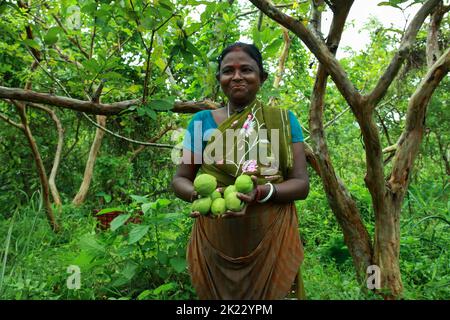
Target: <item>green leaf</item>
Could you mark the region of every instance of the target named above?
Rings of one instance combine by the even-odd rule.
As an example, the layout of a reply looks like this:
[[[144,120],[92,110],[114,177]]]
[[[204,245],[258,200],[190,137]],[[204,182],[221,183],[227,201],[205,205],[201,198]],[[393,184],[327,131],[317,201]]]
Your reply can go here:
[[[147,109],[147,113],[150,117],[151,118],[154,120],[158,119],[157,118],[157,115],[155,111],[151,109]]]
[[[155,61],[154,63],[157,65],[160,70],[161,71],[162,71],[166,68],[166,64],[162,58],[160,57],[158,57]]]
[[[173,4],[172,5],[171,1],[167,0],[160,0],[159,3],[159,5],[165,9],[171,11],[171,13],[174,9]]]
[[[0,14],[4,14],[2,13],[8,8],[6,7],[10,4],[4,2],[3,0],[0,4]]]
[[[175,56],[179,55],[182,50],[183,50],[180,45],[178,45],[178,44],[174,46],[171,50],[170,54],[171,56]]]
[[[132,244],[138,241],[144,237],[147,233],[149,229],[149,226],[147,225],[137,225],[133,227],[133,228],[130,232],[128,242],[130,244]]]
[[[149,201],[149,200],[146,196],[130,195],[131,198],[137,203],[148,203]]]
[[[199,57],[202,57],[202,54],[190,41],[186,40],[186,42],[185,42],[187,50],[195,55]]]
[[[128,262],[124,269],[122,270],[121,275],[125,278],[129,280],[131,280],[135,275],[138,268],[138,265],[132,262]]]
[[[115,231],[116,230],[124,224],[125,224],[128,219],[130,218],[130,214],[122,214],[118,216],[111,222],[110,227],[111,225],[111,231]]]
[[[181,55],[182,55],[184,59],[187,64],[193,64],[193,62],[194,62],[192,53],[184,50],[182,52],[181,50]]]
[[[171,100],[167,99],[156,99],[148,102],[147,105],[150,109],[155,110],[161,111],[165,111],[173,109],[173,103]]]
[[[97,9],[97,3],[95,2],[91,2],[93,3],[89,3],[81,8],[81,12],[91,15],[93,15]]]
[[[181,258],[175,257],[177,258],[174,258],[170,259],[170,263],[173,268],[174,268],[176,272],[180,273],[185,271],[186,265],[186,260]]]
[[[169,199],[164,199],[164,198],[162,199],[158,199],[157,201],[153,202],[150,204],[152,209],[156,209],[157,210],[161,208],[167,207],[171,202]]]
[[[23,45],[24,43],[25,45],[35,49],[39,50],[40,48],[39,44],[34,40],[32,39],[26,39],[22,41]]]
[[[103,74],[102,73],[102,78],[106,80],[115,80],[122,79],[122,75],[120,73],[111,71]]]
[[[176,284],[173,282],[169,282],[171,283],[164,284],[153,290],[153,293],[157,295],[162,294],[160,293],[168,292],[176,288]]]
[[[157,257],[160,263],[164,265],[167,264],[168,260],[168,256],[166,252],[162,252],[162,251],[157,254]]]
[[[97,73],[101,68],[97,61],[94,59],[88,59],[90,60],[83,61],[82,64],[85,69],[93,73]]]
[[[275,56],[278,51],[279,50],[281,45],[283,42],[283,40],[281,39],[276,39],[270,43],[264,50],[264,53],[266,57],[271,57]]]
[[[144,203],[142,206],[142,210],[144,214],[146,214],[152,206],[152,203]]]
[[[101,210],[96,214],[97,216],[112,212],[117,211],[118,211],[122,212],[123,210],[122,208],[118,207],[115,207],[111,208],[106,208]]]
[[[158,199],[157,202],[159,206],[159,207],[163,208],[168,206],[171,202],[171,200],[167,199]]]
[[[137,298],[137,300],[143,300],[147,298],[147,297],[153,293],[153,291],[149,290],[145,290],[139,294]]]
[[[98,242],[94,235],[88,234],[86,234],[81,237],[79,245],[81,249],[84,249],[88,251],[97,253],[101,253],[105,252],[105,249],[103,245]]]
[[[50,46],[56,43],[58,40],[59,35],[61,31],[61,28],[59,27],[54,27],[50,28],[44,38],[44,42],[48,45]]]
[[[253,31],[252,35],[254,43],[258,48],[260,48],[262,47],[261,34],[257,28],[254,28]]]

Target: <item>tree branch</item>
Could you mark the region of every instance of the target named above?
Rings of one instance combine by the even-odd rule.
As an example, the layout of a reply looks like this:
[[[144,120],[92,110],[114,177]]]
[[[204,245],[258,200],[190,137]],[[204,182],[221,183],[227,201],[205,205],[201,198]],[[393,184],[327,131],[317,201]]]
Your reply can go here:
[[[250,10],[237,15],[236,18],[238,18],[253,14],[260,12],[260,10]],[[288,8],[293,6],[295,4],[293,3],[288,3],[290,4],[285,4],[275,5],[276,8]],[[305,3],[309,1],[307,1],[299,1],[299,3]]]
[[[1,113],[0,114],[0,119],[4,120],[7,123],[19,129],[24,130],[24,129],[23,125],[15,122],[5,115]]]
[[[446,12],[442,0],[441,0],[434,10],[430,16],[430,23],[428,27],[427,38],[426,52],[427,60],[427,65],[430,69],[437,60],[440,56],[440,50],[438,41],[440,33],[439,31],[440,27],[443,17]]]
[[[10,101],[15,105],[21,119],[24,129],[24,133],[30,145],[36,165],[42,186],[44,205],[45,205],[47,218],[51,227],[54,232],[59,232],[60,228],[54,216],[53,211],[49,197],[49,192],[48,179],[46,174],[44,165],[36,142],[29,127],[27,117],[26,118],[25,106],[23,103],[19,103],[13,100]]]
[[[303,23],[290,16],[283,13],[266,0],[250,0],[252,3],[272,19],[291,31],[298,36],[326,69],[333,79],[337,87],[352,109],[355,113],[361,113],[358,107],[362,98],[358,91],[357,91],[340,64],[327,47],[324,42],[315,35],[315,32],[312,32],[305,27]]]
[[[169,124],[164,128],[155,136],[148,140],[149,143],[154,143],[157,141],[169,131],[175,129],[175,126],[171,124]],[[136,157],[148,146],[146,145],[140,145],[137,149],[133,150],[133,153],[129,160],[131,162],[133,162]]]
[[[89,59],[90,57],[88,53],[84,50],[78,40],[78,38],[73,39],[75,38],[70,37],[68,32],[64,25],[62,23],[60,19],[54,14],[52,14],[52,16],[60,27],[61,27],[63,31],[66,35],[68,40],[74,44],[76,46],[86,59]]]
[[[140,141],[128,138],[118,134],[110,130],[98,123],[92,120],[86,113],[82,113],[83,116],[92,124],[99,129],[105,133],[107,133],[115,137],[126,141],[135,144],[146,146],[150,146],[155,147],[173,149],[171,148],[176,148],[176,146],[168,144],[161,144],[148,142]]]
[[[385,95],[389,87],[396,76],[414,43],[417,34],[427,16],[431,13],[433,9],[441,0],[428,0],[419,10],[409,25],[401,42],[398,50],[392,59],[389,65],[370,94],[366,97],[368,97],[369,106],[373,109],[378,103]]]
[[[284,43],[282,52],[279,59],[277,70],[274,81],[273,86],[276,90],[278,88],[283,77],[283,76],[285,69],[285,65],[287,60],[292,39],[289,36],[288,30],[282,27],[283,31],[283,35]],[[276,99],[272,96],[269,100],[269,105],[273,105],[275,103]]]
[[[324,103],[328,76],[326,64],[320,62],[318,69],[311,99],[311,103],[309,119],[309,124],[314,151],[316,157],[320,168],[322,182],[330,205],[336,218],[344,233],[344,240],[348,247],[355,266],[358,280],[363,281],[364,277],[364,273],[371,260],[372,248],[370,237],[363,223],[358,209],[355,202],[351,197],[346,187],[338,177],[332,163],[327,144],[325,134],[323,123]],[[353,3],[353,0],[341,2],[339,6],[333,7],[333,18],[327,39],[327,44],[330,54],[334,55],[337,51],[348,14]],[[317,34],[321,34],[320,25],[320,12],[314,12],[317,23],[312,26]],[[355,114],[356,108],[359,108],[359,104],[352,109]],[[345,110],[334,119],[336,119],[347,111]],[[314,3],[315,7],[321,3]]]
[[[52,169],[50,173],[49,180],[48,180],[53,199],[57,207],[62,205],[61,197],[60,199],[59,192],[55,180],[57,172],[59,167],[61,156],[64,140],[64,130],[60,120],[54,111],[47,107],[38,104],[32,103],[28,103],[28,105],[34,108],[42,110],[48,113],[54,121],[57,128],[58,136],[58,140]]]
[[[389,186],[392,193],[405,192],[409,179],[410,172],[414,161],[418,153],[423,135],[427,105],[434,91],[441,81],[449,71],[450,67],[450,47],[438,60],[429,71],[410,99],[407,114],[405,128],[397,143],[398,147],[395,156],[393,167],[389,181]]]
[[[108,104],[98,103],[59,96],[43,93],[36,92],[31,90],[25,90],[18,88],[11,88],[0,86],[0,99],[12,99],[20,101],[39,103],[73,110],[90,114],[101,115],[116,115],[134,105],[141,105],[141,99],[127,100]],[[209,100],[204,100],[197,102],[175,102],[172,110],[170,111],[177,113],[194,113],[203,110],[213,110],[218,108],[220,105]]]

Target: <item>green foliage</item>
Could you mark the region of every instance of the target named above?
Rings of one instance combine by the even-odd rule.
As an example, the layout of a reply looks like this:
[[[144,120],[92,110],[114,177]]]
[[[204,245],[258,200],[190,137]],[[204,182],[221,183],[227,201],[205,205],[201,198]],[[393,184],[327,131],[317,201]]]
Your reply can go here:
[[[119,115],[108,117],[107,128],[133,139],[146,141],[156,137],[165,127],[186,128],[190,115],[175,114],[171,110],[174,101],[194,101],[208,98],[218,102],[225,101],[216,79],[217,57],[228,44],[247,36],[260,47],[269,76],[260,93],[260,98],[266,102],[273,96],[281,107],[292,110],[302,125],[308,142],[308,114],[317,62],[297,37],[293,37],[282,81],[279,88],[272,87],[283,41],[281,28],[265,16],[259,24],[259,13],[240,15],[255,8],[247,2],[178,0],[140,1],[106,1],[84,0],[35,3],[28,10],[20,9],[16,3],[0,1],[0,86],[23,88],[30,80],[34,91],[87,100],[103,84],[101,103],[143,98],[146,89],[145,103],[132,106]],[[64,204],[58,217],[64,230],[57,236],[50,231],[44,214],[39,180],[27,140],[19,129],[0,120],[0,297],[7,299],[196,299],[186,268],[186,248],[192,225],[187,204],[176,198],[169,185],[175,171],[169,150],[149,147],[141,150],[135,145],[108,135],[103,139],[86,203],[78,209],[69,205],[79,188],[96,129],[81,116],[70,110],[54,108],[64,128],[64,148],[56,182]],[[410,174],[411,182],[401,215],[401,270],[406,299],[449,299],[449,249],[448,149],[450,115],[446,108],[449,104],[450,81],[447,76],[436,90],[428,107],[425,132],[419,155]],[[351,258],[318,176],[310,169],[311,189],[308,199],[296,203],[299,215],[299,230],[305,249],[304,278],[308,299],[380,299],[362,290],[356,280]],[[326,137],[334,168],[354,200],[369,234],[373,235],[375,221],[372,200],[363,179],[366,173],[366,159],[359,127],[336,87],[329,81],[324,111],[325,124],[341,115],[338,121],[326,129]],[[403,130],[409,98],[424,75],[426,33],[420,32],[416,43],[397,79],[377,109],[375,115],[383,147],[394,145]],[[362,53],[345,48],[347,55],[341,63],[358,90],[364,95],[373,88],[395,52],[404,31],[384,27],[374,19],[366,25],[371,41]],[[54,123],[47,114],[29,106],[27,117],[48,175],[53,165],[57,136]],[[310,3],[296,3],[285,10],[306,24],[311,10]],[[70,264],[81,268],[81,288],[73,291],[66,284]],[[0,101],[0,113],[20,124],[20,119],[14,107],[6,101]],[[97,219],[115,211],[122,211],[106,231],[97,227]],[[378,4],[404,8],[418,1],[389,0]],[[448,46],[449,19],[442,21],[442,47]],[[170,131],[156,142],[174,144],[180,142],[182,135],[172,141]],[[40,65],[31,73],[34,49],[40,53]],[[27,37],[26,27],[32,28],[33,39]],[[386,174],[392,169],[390,161],[385,167]]]

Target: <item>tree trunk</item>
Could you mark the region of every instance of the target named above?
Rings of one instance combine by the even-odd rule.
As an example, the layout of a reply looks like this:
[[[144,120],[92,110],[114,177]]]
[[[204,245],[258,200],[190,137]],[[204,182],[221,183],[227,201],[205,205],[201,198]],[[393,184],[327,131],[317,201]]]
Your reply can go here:
[[[324,100],[326,89],[328,75],[323,64],[319,64],[311,100],[310,117],[309,125],[311,132],[311,138],[314,143],[314,153],[320,168],[320,174],[329,204],[344,234],[344,240],[352,257],[356,272],[357,278],[360,283],[364,283],[367,267],[371,265],[372,253],[372,249],[370,237],[361,219],[360,214],[355,202],[346,188],[337,176],[331,161],[325,137],[323,122]],[[329,34],[327,38],[327,46],[334,55],[338,47],[347,16],[353,1],[348,1],[335,10],[332,23]],[[320,25],[321,17],[317,8],[321,3],[316,1],[313,14],[314,20],[314,27],[317,34],[321,34]]]
[[[97,128],[93,143],[92,143],[88,159],[86,165],[83,180],[79,190],[77,194],[74,198],[72,202],[74,205],[79,206],[84,202],[87,195],[92,178],[94,169],[95,162],[100,148],[101,147],[101,143],[105,133],[102,129]],[[97,116],[97,123],[104,127],[106,124],[106,116]]]
[[[395,155],[392,172],[389,179],[386,184],[386,192],[384,202],[386,211],[376,217],[375,242],[375,262],[381,269],[381,282],[382,288],[388,289],[385,298],[398,298],[402,290],[399,266],[400,216],[403,201],[410,181],[410,177],[414,162],[418,154],[424,131],[427,107],[430,99],[434,91],[441,81],[449,71],[450,67],[450,49],[447,50],[432,67],[427,74],[410,99],[407,113],[405,129],[397,143],[398,147]]]
[[[380,294],[386,299],[396,299],[400,297],[403,289],[399,264],[400,242],[400,216],[404,195],[394,194],[387,192],[386,197],[386,208],[384,213],[376,215],[375,222],[374,260],[374,264],[380,268],[381,284],[381,289]]]
[[[355,87],[334,55],[341,33],[334,25],[335,17],[341,28],[345,18],[343,13],[353,1],[326,1],[334,13],[332,26],[335,30],[336,39],[332,41],[331,30],[326,45],[320,38],[320,33],[305,27],[299,20],[280,11],[267,0],[249,0],[257,7],[272,19],[290,30],[299,37],[315,56],[332,79],[349,105],[359,124],[364,141],[367,173],[365,179],[366,185],[370,192],[375,215],[375,245],[374,260],[381,268],[382,287],[389,291],[385,296],[389,298],[396,298],[401,294],[402,286],[399,269],[399,219],[402,202],[412,164],[416,156],[422,134],[425,117],[423,112],[433,91],[448,69],[448,50],[446,59],[439,59],[433,67],[434,71],[428,74],[421,89],[411,98],[405,130],[399,141],[391,177],[388,183],[385,182],[381,142],[376,124],[373,118],[373,112],[390,87],[413,45],[418,32],[427,16],[434,11],[441,0],[427,0],[417,12],[407,28],[397,51],[383,74],[370,94],[362,96]],[[337,212],[342,207],[343,222],[347,222],[358,213],[346,216],[352,209],[345,206],[349,197],[345,198],[346,191],[341,185],[335,175],[330,162],[324,138],[322,120],[323,93],[319,92],[325,87],[326,75],[323,71],[324,76],[317,78],[314,90],[314,95],[311,105],[310,121],[311,137],[315,144],[315,151],[320,167],[321,174],[332,209]],[[355,232],[351,228],[346,232]],[[440,61],[440,68],[435,67]],[[336,215],[339,221],[340,213]]]
[[[50,173],[49,184],[52,196],[55,204],[60,208],[62,207],[62,202],[56,184],[55,180],[57,172],[59,167],[61,156],[64,139],[64,130],[62,126],[61,122],[55,112],[49,108],[38,104],[30,103],[29,106],[42,110],[48,113],[54,121],[57,128],[58,136],[58,141],[56,150],[52,169]]]
[[[362,221],[356,204],[343,184],[337,176],[331,161],[326,142],[323,127],[323,99],[325,91],[327,75],[322,65],[320,65],[316,79],[313,95],[311,100],[310,123],[311,137],[314,142],[314,152],[319,164],[322,182],[327,195],[328,202],[344,234],[344,240],[352,257],[359,283],[363,283],[366,277],[366,271],[372,260],[372,249],[370,237]]]
[[[38,147],[29,127],[26,115],[25,108],[24,104],[12,101],[16,107],[18,111],[23,126],[23,130],[28,141],[29,142],[38,172],[42,189],[42,197],[44,204],[47,218],[52,229],[56,233],[60,231],[60,227],[57,222],[54,216],[52,205],[50,200],[50,196],[48,180],[43,163],[42,159],[39,152]]]

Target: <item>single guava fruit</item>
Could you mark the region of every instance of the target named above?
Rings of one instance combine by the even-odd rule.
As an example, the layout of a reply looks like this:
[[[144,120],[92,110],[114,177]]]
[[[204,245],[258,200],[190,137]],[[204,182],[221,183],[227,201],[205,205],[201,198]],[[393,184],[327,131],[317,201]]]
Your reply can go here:
[[[202,196],[208,196],[215,191],[215,190],[217,186],[217,182],[215,177],[208,174],[200,174],[200,175],[196,177],[193,184],[194,184],[194,188],[197,193]]]
[[[205,197],[207,198],[202,198],[198,199],[193,202],[191,212],[197,211],[204,215],[206,215],[210,210],[211,205],[212,201],[209,197]]]
[[[226,203],[225,199],[221,198],[217,198],[212,202],[211,209],[212,214],[217,215],[222,214],[226,212]]]
[[[224,196],[222,197],[226,198],[226,196],[232,192],[237,192],[235,185],[231,185],[227,187],[224,192]]]
[[[243,174],[238,177],[235,182],[236,191],[238,192],[245,193],[249,193],[253,190],[254,184],[253,186],[253,182],[250,176]]]
[[[215,199],[222,198],[222,197],[221,193],[216,190],[212,193],[211,193],[210,197],[213,202]]]
[[[243,206],[243,202],[237,196],[237,192],[230,192],[225,198],[226,205],[227,209],[228,209],[232,211],[239,211],[241,210]]]

